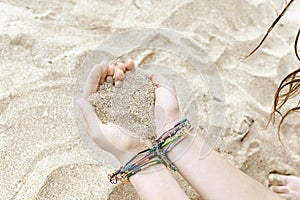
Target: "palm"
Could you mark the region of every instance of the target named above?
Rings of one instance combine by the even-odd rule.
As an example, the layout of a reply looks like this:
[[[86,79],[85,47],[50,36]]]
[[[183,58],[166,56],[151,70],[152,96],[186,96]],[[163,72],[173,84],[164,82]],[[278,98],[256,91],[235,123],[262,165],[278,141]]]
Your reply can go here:
[[[175,89],[174,85],[168,80],[165,78],[159,75],[149,73],[149,76],[152,81],[157,87],[155,90],[155,119],[157,131],[157,135],[165,131],[177,122],[178,122],[181,117],[180,111]]]
[[[103,63],[95,66],[91,71],[88,77],[83,93],[83,98],[78,101],[78,104],[81,109],[83,116],[83,122],[85,129],[87,133],[99,147],[111,153],[117,157],[121,162],[124,162],[130,158],[134,154],[142,150],[147,146],[150,146],[149,141],[142,140],[134,136],[135,134],[126,129],[111,123],[105,124],[102,123],[97,116],[92,105],[86,100],[87,97],[98,89],[99,84],[102,84],[109,75],[109,67],[107,63]]]

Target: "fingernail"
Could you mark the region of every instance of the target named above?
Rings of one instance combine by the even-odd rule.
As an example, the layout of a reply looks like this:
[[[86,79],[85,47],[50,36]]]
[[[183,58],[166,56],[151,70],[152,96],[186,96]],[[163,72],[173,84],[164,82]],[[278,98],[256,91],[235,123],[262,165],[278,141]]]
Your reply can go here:
[[[131,70],[134,69],[135,65],[133,60],[132,59],[128,59],[126,64],[126,68],[127,70]]]
[[[126,67],[123,63],[119,63],[117,66],[117,68],[123,71],[124,73],[126,71]]]

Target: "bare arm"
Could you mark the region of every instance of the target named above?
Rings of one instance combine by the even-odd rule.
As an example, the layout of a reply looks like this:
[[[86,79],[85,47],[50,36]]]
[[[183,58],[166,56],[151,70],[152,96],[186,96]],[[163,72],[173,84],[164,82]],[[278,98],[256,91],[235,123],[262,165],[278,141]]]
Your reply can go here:
[[[151,200],[155,199],[160,200],[172,199],[185,200],[189,199],[184,192],[180,186],[165,166],[161,165],[155,165],[136,174],[130,178],[132,184],[138,193],[141,198],[147,200],[147,199]]]
[[[213,151],[206,157],[200,160],[200,152],[204,142],[204,140],[198,136],[193,140],[193,136],[189,136],[176,146],[168,155],[171,161],[173,161],[181,174],[194,188],[204,199],[241,200],[278,200],[281,198],[249,176],[237,169],[221,157],[217,152]],[[172,83],[160,76],[153,74],[150,77],[154,83],[158,85],[158,89],[156,89],[156,106],[160,106],[164,111],[165,120],[157,117],[155,118],[165,122],[167,128],[173,125],[181,118],[176,92]],[[184,152],[191,143],[192,140],[193,142],[186,152]]]
[[[280,197],[271,192],[261,184],[232,166],[213,150],[204,160],[197,159],[204,141],[200,137],[196,137],[189,149],[177,160],[176,159],[184,150],[192,138],[190,136],[184,140],[170,152],[169,157],[174,163],[185,178],[205,199],[222,199],[265,200],[279,200]],[[121,162],[127,160],[131,155],[128,148],[136,147],[140,147],[140,141],[130,138],[113,124],[105,125],[100,122],[95,113],[91,105],[84,99],[77,102],[83,114],[83,120],[87,132],[99,147],[114,154]],[[165,167],[157,165],[148,168],[130,178],[130,180],[140,196],[144,199],[188,199],[186,195]],[[170,125],[176,123],[180,118],[180,114],[175,92],[173,87],[165,80],[153,75],[149,76],[158,87],[155,91],[156,95],[156,119],[158,130],[161,132]],[[98,84],[102,84],[108,75],[112,75],[115,73],[110,74],[108,64],[102,64],[99,66],[95,66],[91,72],[84,90],[83,98],[85,98],[91,93],[97,89]],[[115,137],[122,136],[122,141],[127,141],[126,144],[122,143],[116,143]],[[162,108],[164,115],[160,115]]]
[[[106,80],[108,76],[115,76],[116,71],[106,63],[104,62],[99,65],[95,65],[91,71],[87,80],[83,93],[83,97],[77,101],[79,107],[82,113],[82,120],[87,133],[99,147],[113,154],[123,164],[127,162],[135,153],[128,153],[133,149],[140,149],[140,146],[144,146],[141,141],[128,136],[128,134],[124,134],[125,128],[121,129],[112,124],[103,124],[98,118],[91,104],[86,99],[89,95],[97,90],[98,86]],[[156,199],[161,200],[165,199],[184,200],[188,198],[174,178],[169,172],[168,169],[161,165],[156,165],[145,169],[131,177],[130,180],[139,195],[143,199]],[[128,61],[127,66],[131,69],[135,68],[132,61]],[[116,79],[116,82],[121,81],[124,71],[122,71],[117,75],[120,75],[120,80]]]
[[[205,141],[197,135],[191,146],[175,163],[181,174],[195,189],[205,199],[240,200],[280,200],[280,197],[252,178],[241,171],[237,169],[224,159],[215,151],[213,151],[203,159],[200,159],[200,151]],[[178,158],[178,154],[184,150],[192,138],[187,138],[187,140],[175,147],[169,156],[171,160]]]

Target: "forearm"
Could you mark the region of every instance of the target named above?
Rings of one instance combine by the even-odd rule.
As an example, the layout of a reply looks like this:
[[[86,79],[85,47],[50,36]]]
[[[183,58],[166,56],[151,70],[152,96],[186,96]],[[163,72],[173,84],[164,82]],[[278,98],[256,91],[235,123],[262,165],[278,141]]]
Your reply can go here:
[[[235,199],[252,200],[254,199],[259,200],[265,200],[267,199],[274,200],[281,198],[271,192],[265,187],[250,177],[234,167],[220,156],[216,151],[212,151],[204,158],[200,160],[200,152],[204,142],[198,135],[196,137],[186,152],[182,154],[183,150],[186,149],[191,140],[191,136],[188,137],[185,142],[181,143],[173,149],[173,152],[170,152],[169,158],[174,162],[182,176],[190,183],[200,195],[206,199],[218,199],[231,200]]]
[[[134,175],[130,179],[132,184],[141,198],[144,200],[149,199],[159,199],[157,200],[174,199],[183,200],[188,198],[180,186],[174,178],[169,172],[167,168],[160,164],[161,165],[156,165],[145,169]]]

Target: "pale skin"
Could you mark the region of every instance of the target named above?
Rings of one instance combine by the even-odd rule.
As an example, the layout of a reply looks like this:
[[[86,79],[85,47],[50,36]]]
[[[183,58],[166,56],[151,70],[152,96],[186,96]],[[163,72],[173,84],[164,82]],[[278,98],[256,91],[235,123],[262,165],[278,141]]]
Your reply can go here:
[[[270,186],[270,190],[271,190],[275,193],[276,193],[284,199],[291,200],[300,200],[300,179],[298,176],[288,175],[284,175],[278,174],[272,173],[274,174],[270,174],[268,178]]]
[[[79,99],[77,103],[82,112],[84,126],[86,131],[89,135],[99,147],[111,153],[123,164],[131,158],[136,153],[144,148],[145,143],[149,143],[149,141],[142,141],[137,138],[131,137],[128,134],[124,133],[125,128],[119,129],[115,124],[109,124],[105,125],[101,123],[96,115],[92,106],[86,99],[89,95],[97,90],[98,84],[101,84],[105,81],[111,81],[112,76],[118,88],[120,86],[122,78],[123,80],[125,70],[130,70],[134,68],[133,61],[129,60],[126,64],[126,69],[120,69],[124,72],[120,74],[119,65],[114,70],[114,67],[110,66],[106,63],[94,66],[89,75],[83,93],[83,98]],[[130,180],[132,184],[142,199],[153,199],[153,197],[158,197],[155,199],[189,199],[174,178],[165,167],[161,165],[157,165],[147,169],[143,173],[139,173],[133,176]],[[157,171],[154,173],[147,173],[147,171],[151,171],[153,170]],[[155,91],[159,93],[159,90]]]
[[[203,139],[197,135],[188,137],[176,146],[169,154],[169,158],[176,166],[181,174],[204,199],[245,200],[277,200],[284,199],[281,196],[272,192],[252,178],[235,168],[220,156],[217,152],[213,151],[203,159],[198,158],[201,149],[205,143]],[[86,99],[89,95],[98,89],[98,85],[114,80],[116,87],[120,87],[126,71],[134,69],[134,64],[132,60],[129,60],[125,63],[120,63],[115,66],[110,66],[106,63],[102,63],[94,66],[89,75],[85,86],[82,98],[78,100],[78,104],[82,113],[84,126],[87,133],[99,147],[111,153],[123,164],[131,158],[135,154],[147,146],[151,146],[151,142],[140,139],[136,137],[129,136],[129,131],[110,123],[106,125],[102,124],[96,115],[92,106]],[[143,199],[189,199],[165,166],[159,165],[150,167],[142,172],[138,173],[130,178],[131,183],[135,188],[139,195]],[[158,135],[176,123],[181,117],[179,106],[174,86],[166,79],[161,76],[153,74],[149,71],[148,75],[150,80],[157,86],[155,92],[155,117],[157,132]]]

